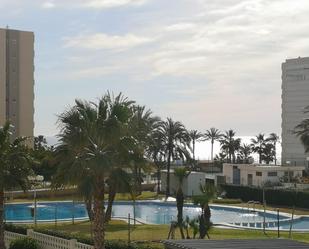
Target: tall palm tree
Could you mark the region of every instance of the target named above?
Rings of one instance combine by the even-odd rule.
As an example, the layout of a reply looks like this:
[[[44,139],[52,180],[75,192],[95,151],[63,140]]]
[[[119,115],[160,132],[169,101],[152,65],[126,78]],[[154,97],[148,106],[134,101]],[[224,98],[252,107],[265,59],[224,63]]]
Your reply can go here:
[[[228,161],[231,162],[235,163],[235,153],[239,150],[240,146],[241,140],[240,138],[235,138],[236,132],[230,129],[223,134],[221,140],[220,138],[221,150],[223,150],[228,156]]]
[[[30,166],[31,164],[31,159],[28,150],[25,145],[26,138],[18,137],[11,142],[10,124],[7,120],[3,127],[0,127],[0,247],[5,249],[4,238],[4,191],[9,190],[16,187],[19,187],[25,190],[30,187],[30,183],[28,177],[33,174]]]
[[[172,160],[178,158],[182,158],[183,160],[187,160],[191,159],[190,152],[189,154],[188,147],[189,147],[188,140],[187,132],[183,124],[178,121],[174,121],[170,118],[168,118],[167,121],[161,121],[159,129],[163,136],[164,144],[164,148],[166,149],[167,161],[167,170],[166,193],[166,199],[170,194],[170,168]]]
[[[146,155],[154,164],[157,170],[157,191],[158,195],[160,193],[161,175],[161,171],[165,165],[166,152],[164,138],[164,134],[162,134],[157,128],[159,127],[154,127],[154,128],[151,133],[149,142],[147,148]]]
[[[309,118],[305,118],[307,119],[304,119],[296,126],[292,132],[299,138],[303,145],[305,149],[305,152],[308,153],[309,151]],[[304,110],[304,114],[308,114],[309,112],[309,106],[306,106]]]
[[[196,142],[198,142],[202,140],[203,136],[204,135],[196,130],[192,130],[188,132],[189,138],[192,143],[192,147],[193,159],[195,162],[195,150]]]
[[[261,165],[263,157],[263,153],[265,149],[266,143],[265,135],[261,133],[257,135],[256,138],[252,138],[251,140],[252,144],[251,143],[252,149],[253,151],[259,154],[259,162]]]
[[[280,138],[279,137],[276,133],[271,133],[267,139],[266,140],[271,142],[273,143],[274,151],[274,155],[275,165],[277,165],[277,160],[276,149],[276,145]]]
[[[184,198],[183,189],[182,191],[183,180],[190,174],[185,167],[179,167],[181,168],[177,168],[174,170],[174,174],[178,180],[178,187],[176,195],[177,209],[178,213],[177,214],[177,224],[180,230],[181,236],[183,240],[185,238],[183,228],[183,214]]]
[[[204,136],[205,140],[210,140],[211,142],[211,161],[213,161],[213,149],[214,143],[215,141],[219,141],[222,138],[223,134],[221,134],[221,132],[217,129],[213,127],[211,128],[205,132]]]
[[[121,167],[124,157],[128,157],[134,147],[135,143],[134,139],[128,136],[129,122],[133,117],[132,107],[134,102],[127,99],[121,93],[115,97],[108,93],[99,100],[98,104],[91,102],[76,100],[74,106],[61,114],[59,117],[59,122],[61,129],[60,138],[61,144],[57,149],[63,152],[62,155],[69,154],[74,155],[69,157],[71,164],[66,161],[59,165],[59,173],[67,173],[62,177],[64,184],[79,185],[86,176],[92,179],[93,215],[93,223],[94,245],[95,249],[105,249],[105,219],[104,204],[105,182],[115,168]]]

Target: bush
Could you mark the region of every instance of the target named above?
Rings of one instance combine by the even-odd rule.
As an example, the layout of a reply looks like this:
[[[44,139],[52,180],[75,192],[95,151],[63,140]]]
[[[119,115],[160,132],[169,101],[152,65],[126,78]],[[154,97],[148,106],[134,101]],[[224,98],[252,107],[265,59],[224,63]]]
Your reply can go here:
[[[301,208],[309,208],[309,192],[299,191],[286,190],[274,189],[265,189],[265,199],[267,204],[277,205],[282,206],[289,206],[289,207],[293,206]],[[235,185],[224,185],[220,186],[226,191],[226,198],[239,198],[243,201],[247,202],[253,200],[258,201],[262,203],[263,201],[263,189],[256,187],[241,186]]]
[[[214,199],[212,202],[215,204],[238,204],[242,203],[242,200],[238,198],[239,199]]]
[[[27,233],[27,227],[23,226],[18,226],[11,224],[5,224],[5,230],[7,231],[16,233],[26,235]]]
[[[40,248],[38,244],[34,239],[28,238],[21,238],[23,239],[18,239],[11,242],[9,249],[38,249]]]

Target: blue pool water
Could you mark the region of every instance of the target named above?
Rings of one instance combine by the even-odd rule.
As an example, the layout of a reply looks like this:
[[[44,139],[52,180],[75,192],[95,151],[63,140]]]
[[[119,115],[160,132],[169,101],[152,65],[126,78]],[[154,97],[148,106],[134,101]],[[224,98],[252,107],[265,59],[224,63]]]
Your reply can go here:
[[[69,220],[73,218],[76,219],[86,219],[88,218],[84,203],[62,202],[41,202],[37,204],[37,220],[40,221]],[[177,210],[175,203],[170,203],[155,201],[136,201],[135,217],[142,222],[154,224],[169,224],[171,221],[176,220]],[[245,208],[237,208],[224,206],[212,205],[211,208],[212,218],[212,222],[216,224],[229,223],[227,224],[243,223],[247,222],[248,224],[259,223],[263,222],[263,212],[252,212]],[[7,204],[5,207],[5,218],[7,222],[31,222],[33,219],[31,212],[32,203],[24,204]],[[113,209],[112,216],[122,218],[128,217],[129,212],[132,218],[133,216],[133,207],[132,202],[115,202]],[[201,209],[191,204],[187,204],[184,208],[184,217],[189,216],[190,218],[197,217],[200,213]],[[300,218],[295,220],[293,227],[295,229],[309,229],[309,218]],[[281,215],[280,218],[281,222],[280,224],[282,228],[289,229],[290,224],[288,220],[289,217]],[[276,214],[272,213],[266,213],[266,222],[275,222],[277,218]]]

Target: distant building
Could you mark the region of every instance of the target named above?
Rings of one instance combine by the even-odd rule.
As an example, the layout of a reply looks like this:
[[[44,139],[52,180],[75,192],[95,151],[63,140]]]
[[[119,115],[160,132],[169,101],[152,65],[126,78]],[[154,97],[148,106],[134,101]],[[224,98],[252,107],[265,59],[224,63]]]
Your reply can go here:
[[[283,180],[290,181],[302,177],[305,166],[284,166],[266,165],[244,164],[235,164],[223,163],[223,175],[225,176],[225,180],[227,184],[231,184],[249,186],[262,186],[267,185],[276,184]]]
[[[209,160],[198,160],[197,163],[197,169],[203,172],[212,174],[215,173],[221,173],[222,171],[222,166],[220,162],[213,161]]]
[[[185,196],[190,196],[199,195],[203,193],[200,191],[200,184],[204,185],[206,182],[205,173],[201,172],[192,172],[183,180],[182,189]],[[170,193],[172,194],[176,194],[176,192],[179,186],[179,182],[178,178],[174,175],[174,171],[172,168],[170,171]],[[167,181],[166,183],[167,177],[167,170],[162,170],[161,173],[161,191],[164,192],[166,191]]]
[[[7,29],[0,29],[0,126],[3,125],[6,120],[9,120],[14,127],[13,130],[13,138],[17,136],[25,136],[33,138],[34,120],[34,33],[32,32]],[[33,142],[29,141],[30,146]]]
[[[305,58],[288,59],[282,65],[282,165],[306,165],[308,164],[307,160],[308,154],[307,155],[301,142],[292,132],[296,126],[307,116],[303,113],[304,107],[309,106],[309,57]]]

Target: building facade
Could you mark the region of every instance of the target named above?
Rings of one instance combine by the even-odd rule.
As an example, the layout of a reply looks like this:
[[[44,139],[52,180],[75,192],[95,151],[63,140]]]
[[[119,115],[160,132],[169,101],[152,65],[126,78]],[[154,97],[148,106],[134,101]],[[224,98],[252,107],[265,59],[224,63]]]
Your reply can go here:
[[[13,138],[17,136],[25,136],[33,139],[34,119],[34,36],[33,32],[4,29],[0,29],[0,125],[3,125],[6,120],[9,120],[13,126],[12,131]],[[31,139],[28,142],[30,146],[32,143]]]
[[[309,57],[305,58],[288,59],[282,65],[282,165],[307,165],[308,163],[309,155],[305,153],[304,147],[299,139],[292,132],[296,126],[305,118],[309,117],[303,113],[305,107],[309,105]]]
[[[249,186],[253,186],[260,187],[262,186],[276,184],[283,181],[291,182],[292,181],[301,178],[303,174],[304,166],[286,166],[266,165],[244,164],[232,164],[224,163],[223,166],[223,175],[225,176],[225,180],[227,184],[231,184]]]

